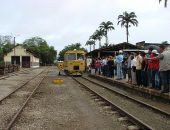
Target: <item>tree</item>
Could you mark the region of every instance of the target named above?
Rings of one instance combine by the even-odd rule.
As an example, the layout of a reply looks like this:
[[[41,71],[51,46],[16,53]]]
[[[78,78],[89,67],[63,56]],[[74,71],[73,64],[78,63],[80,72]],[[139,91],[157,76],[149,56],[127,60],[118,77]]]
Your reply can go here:
[[[105,37],[106,37],[106,45],[108,45],[108,31],[116,29],[113,27],[113,23],[110,21],[106,21],[108,22],[102,22],[99,27],[103,32]]]
[[[13,47],[13,44],[11,42],[12,37],[8,35],[4,36],[0,35],[0,64],[4,63],[3,62],[3,58],[4,54],[5,54],[11,51]]]
[[[12,43],[5,43],[7,44],[3,45],[2,50],[3,50],[3,54],[6,54],[10,52],[10,50],[11,52],[14,47],[14,44]]]
[[[167,7],[167,1],[169,0],[164,0],[164,7]],[[163,0],[159,0],[159,4],[161,1]]]
[[[127,43],[130,41],[128,41],[129,31],[129,27],[131,27],[130,23],[131,24],[134,26],[138,26],[138,22],[136,18],[137,18],[137,17],[134,12],[128,13],[126,11],[122,14],[124,15],[119,15],[118,18],[118,25],[121,24],[121,27],[125,27],[126,29]]]
[[[97,40],[99,40],[99,48],[101,48],[101,40],[104,35],[104,31],[100,29],[98,30],[96,30],[94,34],[95,35]]]
[[[64,49],[59,52],[59,56],[58,60],[63,61],[64,59],[64,55],[66,51],[71,50],[77,49],[78,50],[82,50],[86,52],[88,51],[84,48],[80,46],[82,45],[79,43],[74,43],[76,44],[72,44],[64,47]]]
[[[23,44],[25,48],[36,56],[38,56],[40,59],[41,64],[43,65],[47,64],[51,64],[55,62],[54,61],[56,58],[57,53],[53,46],[49,46],[45,40],[39,37],[33,37],[29,39],[28,39],[23,42]]]
[[[94,32],[89,38],[89,40],[93,40],[94,41],[93,46],[93,51],[95,48],[97,37]]]
[[[89,45],[90,47],[90,53],[91,51],[91,45],[94,45],[95,43],[95,41],[93,40],[88,40],[85,45]]]

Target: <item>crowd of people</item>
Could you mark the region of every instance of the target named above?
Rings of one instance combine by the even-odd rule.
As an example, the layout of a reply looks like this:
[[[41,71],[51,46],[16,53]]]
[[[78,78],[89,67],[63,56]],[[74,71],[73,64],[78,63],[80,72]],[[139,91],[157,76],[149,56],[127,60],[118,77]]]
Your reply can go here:
[[[110,56],[99,58],[93,58],[91,63],[90,65],[90,69],[93,74],[97,74],[112,78],[114,78],[117,80],[125,80],[130,84],[137,85],[135,86],[142,87],[149,87],[155,89],[160,90],[161,93],[166,93],[170,92],[170,50],[167,49],[164,45],[160,45],[159,53],[158,51],[153,49],[154,48],[148,48],[150,49],[146,51],[136,52],[124,52],[120,50],[118,50],[120,51],[114,55],[116,56]]]

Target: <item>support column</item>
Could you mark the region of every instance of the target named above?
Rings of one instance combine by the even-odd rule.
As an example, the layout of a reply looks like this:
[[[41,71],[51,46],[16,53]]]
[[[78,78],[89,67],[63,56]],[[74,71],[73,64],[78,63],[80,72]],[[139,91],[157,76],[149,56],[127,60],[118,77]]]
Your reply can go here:
[[[98,58],[100,58],[100,51],[98,51]]]

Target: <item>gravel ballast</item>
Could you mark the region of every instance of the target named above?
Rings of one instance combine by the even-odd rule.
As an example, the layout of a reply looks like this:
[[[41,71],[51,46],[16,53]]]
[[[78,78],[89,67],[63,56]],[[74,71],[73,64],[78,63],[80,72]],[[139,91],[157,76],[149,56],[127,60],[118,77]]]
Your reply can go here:
[[[118,117],[115,115],[107,113],[95,100],[91,98],[89,94],[85,91],[74,81],[70,77],[62,76],[57,76],[58,70],[54,67],[49,73],[47,77],[44,80],[40,87],[36,92],[32,99],[29,102],[12,128],[12,130],[69,130],[124,130],[127,128],[122,123],[118,121]],[[64,84],[61,85],[53,84],[52,80],[59,78],[64,79]]]
[[[142,105],[140,105],[134,102],[121,97],[99,86],[87,81],[86,80],[81,78],[77,78],[77,80],[84,84],[85,84],[91,89],[101,95],[108,100],[112,102],[121,108],[125,110],[134,116],[139,119],[153,128],[157,130],[169,130],[170,128],[170,119],[167,117],[149,109],[145,107],[142,107]]]

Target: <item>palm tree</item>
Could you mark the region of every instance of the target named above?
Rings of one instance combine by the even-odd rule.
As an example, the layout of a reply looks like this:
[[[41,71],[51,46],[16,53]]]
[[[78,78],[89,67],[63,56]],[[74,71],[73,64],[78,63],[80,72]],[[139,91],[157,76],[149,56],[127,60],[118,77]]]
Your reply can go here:
[[[164,7],[167,7],[167,1],[169,0],[165,0],[164,5]],[[161,1],[163,0],[159,0],[159,4]]]
[[[99,48],[101,48],[101,40],[104,35],[104,31],[100,29],[98,30],[96,30],[94,34],[97,40],[99,40]]]
[[[91,51],[91,45],[94,45],[95,43],[95,41],[93,40],[88,40],[85,45],[90,45],[90,53]]]
[[[95,50],[95,45],[97,38],[97,34],[96,36],[94,32],[93,35],[90,36],[89,40],[93,40],[94,42],[93,46],[93,50]]]
[[[129,31],[129,27],[131,27],[130,23],[131,24],[134,26],[138,26],[138,22],[136,18],[137,18],[137,17],[134,12],[128,13],[126,11],[122,14],[124,15],[119,15],[118,18],[118,25],[120,22],[121,26],[121,27],[125,27],[126,29],[127,43],[130,41],[128,41]]]
[[[110,21],[106,21],[108,22],[102,22],[99,27],[102,31],[103,29],[104,35],[106,38],[106,45],[108,45],[108,34],[107,36],[108,32],[108,31],[116,29],[113,27],[113,23]]]

